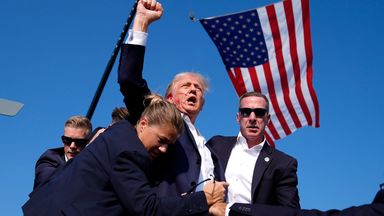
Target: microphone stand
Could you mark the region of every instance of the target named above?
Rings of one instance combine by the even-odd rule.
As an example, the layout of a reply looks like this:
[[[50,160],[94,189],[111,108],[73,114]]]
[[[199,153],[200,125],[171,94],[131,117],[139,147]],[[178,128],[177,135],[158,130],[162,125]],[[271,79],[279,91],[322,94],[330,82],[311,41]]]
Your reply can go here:
[[[135,16],[136,12],[136,10],[139,0],[135,0],[135,2],[131,10],[127,20],[124,26],[120,36],[118,40],[106,67],[102,77],[96,91],[94,96],[87,113],[86,116],[90,121],[92,117],[103,90],[107,81],[114,64],[115,61],[119,52],[121,45],[124,39],[125,38],[134,16]]]

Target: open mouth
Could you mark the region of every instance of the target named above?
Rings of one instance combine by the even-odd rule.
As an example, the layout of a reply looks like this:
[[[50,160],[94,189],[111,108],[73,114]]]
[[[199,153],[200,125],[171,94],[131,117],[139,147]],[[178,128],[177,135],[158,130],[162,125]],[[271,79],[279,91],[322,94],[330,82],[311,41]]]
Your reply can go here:
[[[196,104],[197,100],[198,99],[194,96],[192,96],[188,98],[187,101],[188,104],[192,105]]]

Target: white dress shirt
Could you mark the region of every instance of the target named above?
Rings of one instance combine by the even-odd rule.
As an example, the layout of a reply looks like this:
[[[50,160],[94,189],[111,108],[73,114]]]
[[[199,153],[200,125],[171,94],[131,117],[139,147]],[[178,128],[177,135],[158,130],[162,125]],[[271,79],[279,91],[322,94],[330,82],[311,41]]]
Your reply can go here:
[[[265,143],[265,139],[259,144],[249,148],[246,140],[240,132],[237,138],[237,141],[231,152],[227,165],[225,172],[226,181],[229,183],[228,192],[228,204],[226,213],[228,213],[229,207],[234,203],[251,203],[252,199],[251,190],[252,186],[253,174],[255,165],[261,151]]]
[[[201,182],[209,178],[212,179],[214,176],[214,166],[210,150],[209,150],[205,144],[206,144],[206,140],[201,134],[195,127],[188,116],[182,113],[182,115],[184,119],[187,124],[189,129],[193,136],[196,144],[197,144],[198,150],[201,157],[201,162],[199,179],[197,183]],[[196,191],[202,191],[205,184],[206,183],[204,183],[197,186]]]

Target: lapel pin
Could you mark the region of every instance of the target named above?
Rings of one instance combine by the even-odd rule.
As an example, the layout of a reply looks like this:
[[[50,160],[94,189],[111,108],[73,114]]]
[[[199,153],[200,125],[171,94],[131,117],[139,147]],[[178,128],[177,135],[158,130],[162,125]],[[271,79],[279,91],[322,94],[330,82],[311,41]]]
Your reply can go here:
[[[270,160],[270,158],[268,157],[266,157],[264,158],[265,162],[269,162]]]

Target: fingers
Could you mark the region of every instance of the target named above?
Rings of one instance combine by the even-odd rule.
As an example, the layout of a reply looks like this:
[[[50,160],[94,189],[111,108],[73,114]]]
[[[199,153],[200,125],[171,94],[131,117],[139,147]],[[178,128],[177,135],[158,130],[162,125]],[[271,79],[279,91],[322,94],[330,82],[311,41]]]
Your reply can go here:
[[[216,203],[210,207],[209,210],[210,215],[217,216],[223,216],[225,215],[226,205],[228,204],[224,203]]]
[[[141,0],[141,2],[146,9],[150,10],[154,10],[159,7],[156,5],[161,3],[159,3],[155,0]]]
[[[161,4],[162,3],[157,2],[156,6],[155,7],[155,12],[156,10],[159,14],[161,16],[163,12],[163,8]]]
[[[204,187],[204,191],[206,195],[208,205],[211,205],[218,202],[224,202],[225,200],[226,190],[229,184],[225,182],[220,182],[208,181]]]
[[[161,17],[163,13],[163,9],[160,3],[159,3],[155,0],[140,0],[139,4],[138,4],[135,18],[132,29],[136,31],[147,32],[148,30],[149,25],[153,22],[161,18]]]
[[[153,19],[155,20],[160,18],[161,17],[163,12],[163,8],[161,4],[155,0],[141,0],[137,8],[137,12],[140,13],[148,13],[152,20]]]

